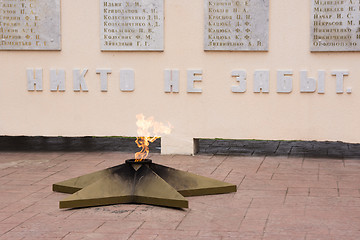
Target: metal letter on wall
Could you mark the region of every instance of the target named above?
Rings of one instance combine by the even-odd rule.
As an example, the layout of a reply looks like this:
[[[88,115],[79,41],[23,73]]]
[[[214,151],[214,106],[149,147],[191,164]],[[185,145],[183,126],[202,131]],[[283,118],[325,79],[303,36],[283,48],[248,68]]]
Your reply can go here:
[[[107,92],[108,90],[108,74],[111,74],[112,72],[112,70],[110,69],[96,69],[96,73],[100,75],[100,87],[102,92]]]
[[[231,0],[204,0],[205,4],[204,50],[235,51],[268,51],[269,22],[269,0]]]
[[[188,70],[187,73],[187,92],[190,93],[202,93],[202,89],[200,88],[196,88],[194,87],[194,83],[195,81],[200,82],[202,81],[202,77],[203,71],[201,70]]]
[[[173,92],[174,93],[178,93],[179,91],[179,84],[180,74],[178,69],[168,69],[164,70],[164,79],[165,77],[164,85],[164,92],[169,93]]]
[[[231,88],[232,92],[237,93],[242,93],[246,92],[247,88],[247,81],[246,83],[247,74],[245,70],[235,70],[231,72],[232,77],[235,77],[237,82],[239,82],[240,83],[236,86],[232,86]]]
[[[360,1],[356,0],[328,1],[311,0],[311,21],[310,48],[312,52],[327,51],[360,51],[360,31],[359,27],[360,15]]]
[[[269,93],[269,90],[270,74],[269,70],[256,70],[254,73],[254,79],[253,88],[255,93],[260,93],[261,91],[264,93]]]
[[[106,51],[164,51],[164,0],[139,0],[135,1],[123,0],[100,0],[100,28],[101,50]]]
[[[60,0],[48,0],[44,1],[24,0],[2,0],[0,7],[0,50],[61,50],[60,18]]]
[[[50,90],[54,92],[59,91],[65,91],[65,70],[63,69],[55,70],[57,69],[50,69]]]
[[[29,68],[26,70],[27,76],[27,87],[28,91],[42,91],[43,89],[43,70],[42,68],[34,69]]]
[[[293,80],[291,74],[292,76],[293,72],[292,70],[279,70],[277,73],[277,92],[280,93],[288,93],[292,92],[293,86]]]
[[[135,90],[135,74],[134,70],[130,69],[121,69],[120,72],[120,90],[126,92],[131,92]]]
[[[80,92],[81,90],[85,92],[88,92],[88,88],[86,83],[85,80],[85,75],[87,74],[88,70],[89,69],[84,69],[81,73],[81,70],[79,69],[73,69],[73,90],[76,92]]]
[[[315,92],[317,87],[317,83],[315,79],[310,77],[308,77],[308,72],[305,70],[301,71],[300,72],[300,92],[305,93],[311,93]]]
[[[349,75],[349,71],[347,70],[335,70],[334,72],[333,70],[331,74],[334,76],[336,76],[336,93],[341,94],[344,92],[344,76],[348,76]]]

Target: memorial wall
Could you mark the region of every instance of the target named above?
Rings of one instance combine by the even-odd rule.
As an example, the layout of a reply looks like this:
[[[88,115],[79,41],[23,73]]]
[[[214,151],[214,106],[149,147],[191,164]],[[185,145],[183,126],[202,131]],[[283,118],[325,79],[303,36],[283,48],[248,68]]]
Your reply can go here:
[[[198,0],[194,1],[142,0],[131,1],[127,0],[71,1],[61,0],[1,0],[0,8],[0,134],[15,136],[136,136],[136,115],[141,113],[148,117],[153,116],[157,121],[172,124],[172,133],[162,137],[162,153],[192,154],[194,150],[194,139],[205,138],[288,140],[306,140],[360,142],[359,110],[357,106],[360,101],[360,2],[353,0],[326,1],[322,0],[281,0],[277,1],[261,0]]]

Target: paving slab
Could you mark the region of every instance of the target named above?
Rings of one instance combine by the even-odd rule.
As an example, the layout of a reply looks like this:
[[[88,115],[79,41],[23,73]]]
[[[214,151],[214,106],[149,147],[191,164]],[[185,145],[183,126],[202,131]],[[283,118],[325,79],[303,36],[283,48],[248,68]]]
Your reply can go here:
[[[177,209],[145,205],[129,204],[62,210],[58,208],[59,201],[69,195],[52,192],[51,187],[53,183],[120,164],[133,155],[129,152],[103,151],[88,152],[84,151],[59,152],[43,151],[24,151],[20,152],[0,152],[0,240],[11,239],[60,239],[64,240],[81,239],[123,239],[127,240],[146,239],[154,240],[169,239],[203,240],[252,239],[264,240],[269,239],[299,239],[303,240],[316,239],[360,239],[360,158],[324,158],[264,155],[260,156],[217,155],[211,154],[191,156],[172,155],[164,156],[151,152],[151,158],[154,162],[183,170],[201,174],[205,176],[227,181],[238,186],[238,192],[219,195],[188,197],[189,209]],[[217,140],[209,141],[209,145],[214,144]],[[298,143],[290,143],[294,146]]]

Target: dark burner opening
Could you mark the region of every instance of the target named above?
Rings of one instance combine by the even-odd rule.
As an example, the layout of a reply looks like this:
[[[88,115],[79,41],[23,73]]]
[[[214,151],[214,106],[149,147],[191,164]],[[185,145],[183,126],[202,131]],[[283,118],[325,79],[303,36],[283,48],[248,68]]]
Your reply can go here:
[[[135,159],[129,159],[125,161],[127,164],[151,164],[152,162],[152,160],[150,159],[145,159],[141,161],[137,161],[136,163]]]

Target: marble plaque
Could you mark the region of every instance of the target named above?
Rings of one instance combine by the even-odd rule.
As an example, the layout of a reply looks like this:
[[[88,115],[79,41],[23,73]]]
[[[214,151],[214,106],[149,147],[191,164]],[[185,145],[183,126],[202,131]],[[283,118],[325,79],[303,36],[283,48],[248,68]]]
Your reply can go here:
[[[234,51],[268,51],[269,20],[269,0],[205,0],[205,21],[204,44],[204,49],[207,50]]]
[[[60,18],[60,0],[0,0],[0,50],[61,50]]]
[[[312,0],[311,9],[311,20],[310,49],[315,52],[320,51],[360,51],[360,0],[335,0],[331,1],[327,0]]]
[[[164,49],[164,0],[100,0],[100,28],[101,50],[106,51],[163,51]]]

